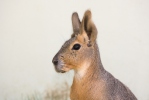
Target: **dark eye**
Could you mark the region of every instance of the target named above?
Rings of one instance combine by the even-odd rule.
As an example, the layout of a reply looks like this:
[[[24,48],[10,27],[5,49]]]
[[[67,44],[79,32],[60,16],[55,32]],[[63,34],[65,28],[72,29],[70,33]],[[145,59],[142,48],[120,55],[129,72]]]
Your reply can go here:
[[[80,44],[75,44],[72,49],[75,50],[79,50],[81,46]]]

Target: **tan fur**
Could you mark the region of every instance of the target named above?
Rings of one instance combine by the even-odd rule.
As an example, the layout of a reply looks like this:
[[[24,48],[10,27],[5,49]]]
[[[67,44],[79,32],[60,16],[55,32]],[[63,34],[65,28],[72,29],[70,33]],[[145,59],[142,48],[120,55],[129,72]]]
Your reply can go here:
[[[66,41],[59,51],[55,56],[53,59],[53,62],[55,66],[56,71],[59,72],[63,73],[73,69],[75,74],[74,75],[73,83],[71,87],[71,92],[70,96],[71,100],[137,100],[133,93],[122,83],[105,70],[101,62],[100,55],[98,48],[98,46],[96,42],[97,34],[98,33],[96,27],[91,18],[92,18],[91,13],[88,9],[84,15],[82,22],[80,22],[78,15],[76,12],[72,14],[72,19],[73,33],[68,41]],[[79,49],[74,48],[76,44],[78,46],[79,44]]]

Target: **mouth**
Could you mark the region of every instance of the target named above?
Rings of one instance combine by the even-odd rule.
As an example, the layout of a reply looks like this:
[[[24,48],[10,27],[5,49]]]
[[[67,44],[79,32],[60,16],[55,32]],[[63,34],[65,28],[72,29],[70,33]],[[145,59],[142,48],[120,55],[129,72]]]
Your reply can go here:
[[[62,70],[58,72],[58,71],[56,72],[60,73],[64,73],[67,72]]]
[[[64,73],[68,71],[63,70],[65,69],[64,66],[54,66],[56,71],[56,72],[60,73]]]
[[[69,66],[61,60],[60,61],[59,60],[57,64],[54,64],[54,65],[56,72],[60,73],[64,73],[68,72],[71,68],[67,67]]]
[[[67,72],[61,69],[61,68],[55,67],[56,72],[59,73],[64,73]]]

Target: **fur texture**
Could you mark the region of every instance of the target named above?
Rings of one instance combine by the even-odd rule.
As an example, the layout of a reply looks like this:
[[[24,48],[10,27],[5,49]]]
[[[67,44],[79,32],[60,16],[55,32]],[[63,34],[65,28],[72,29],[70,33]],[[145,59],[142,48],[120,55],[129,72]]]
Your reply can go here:
[[[77,13],[76,12],[72,14],[72,19],[73,33],[68,41],[66,41],[59,51],[55,56],[53,59],[53,61],[56,71],[59,72],[63,73],[73,69],[75,73],[74,76],[73,83],[71,87],[71,92],[70,96],[71,100],[137,100],[137,99],[131,91],[125,85],[115,78],[108,72],[105,70],[101,62],[100,55],[97,43],[96,44],[97,32],[98,34],[96,27],[91,18],[91,11],[87,10],[84,15],[82,22],[80,20]],[[74,46],[77,45],[77,47]]]

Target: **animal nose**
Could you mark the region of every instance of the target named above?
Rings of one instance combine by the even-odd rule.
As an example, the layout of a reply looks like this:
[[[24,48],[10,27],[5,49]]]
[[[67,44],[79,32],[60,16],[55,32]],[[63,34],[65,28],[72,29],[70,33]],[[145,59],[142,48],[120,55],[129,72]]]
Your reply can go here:
[[[53,64],[56,65],[58,64],[58,60],[52,60]]]

